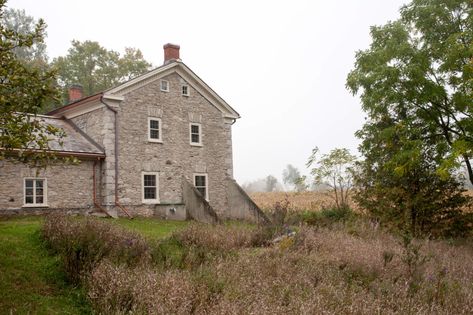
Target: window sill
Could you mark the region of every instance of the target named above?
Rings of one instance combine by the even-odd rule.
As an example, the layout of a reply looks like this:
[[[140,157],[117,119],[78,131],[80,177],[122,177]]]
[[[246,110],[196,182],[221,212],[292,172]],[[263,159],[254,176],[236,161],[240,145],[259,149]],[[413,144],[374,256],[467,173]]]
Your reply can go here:
[[[198,143],[190,143],[191,146],[198,147],[203,147],[203,145]]]
[[[154,139],[148,139],[148,142],[155,143],[163,143],[163,141],[162,140]]]
[[[22,205],[22,208],[47,208],[50,206],[47,204],[26,204]]]
[[[149,205],[160,204],[159,200],[142,200],[142,204]]]

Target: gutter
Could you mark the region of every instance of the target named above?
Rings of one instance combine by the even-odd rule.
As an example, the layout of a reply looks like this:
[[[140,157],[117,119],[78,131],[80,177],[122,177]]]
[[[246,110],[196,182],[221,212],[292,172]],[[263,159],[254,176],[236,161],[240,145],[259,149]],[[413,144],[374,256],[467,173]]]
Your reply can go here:
[[[119,151],[118,150],[118,113],[113,107],[106,103],[103,99],[103,95],[101,95],[100,100],[101,103],[105,105],[108,109],[114,113],[114,127],[115,137],[114,141],[115,161],[115,205],[119,208],[131,219],[133,218],[129,212],[119,203],[118,192],[118,178],[119,180],[118,163],[119,159],[118,158]]]

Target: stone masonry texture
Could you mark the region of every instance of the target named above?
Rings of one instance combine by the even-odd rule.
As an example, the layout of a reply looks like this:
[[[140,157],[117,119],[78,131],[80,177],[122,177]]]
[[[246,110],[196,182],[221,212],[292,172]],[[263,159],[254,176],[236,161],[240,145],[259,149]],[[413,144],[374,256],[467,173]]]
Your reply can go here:
[[[89,209],[93,208],[93,161],[85,160],[76,165],[66,164],[61,164],[49,166],[45,169],[41,169],[31,168],[23,164],[6,161],[0,161],[0,215],[2,211],[15,210],[23,210],[24,213],[33,212],[36,208],[23,207],[24,203],[23,197],[24,183],[24,178],[47,178],[47,203],[50,209]]]
[[[175,204],[182,203],[182,177],[193,183],[193,174],[208,174],[209,202],[216,211],[221,213],[226,211],[228,207],[226,195],[226,177],[232,173],[231,152],[231,138],[230,125],[225,123],[221,112],[189,85],[189,96],[181,96],[181,86],[186,83],[179,75],[175,73],[161,79],[169,81],[169,92],[160,91],[160,79],[152,82],[125,95],[125,100],[120,104],[119,117],[119,195],[122,204],[130,206],[142,205],[142,172],[159,172],[159,198],[161,204]],[[148,117],[153,117],[161,119],[162,127],[162,143],[148,142]],[[202,141],[202,146],[191,146],[190,141],[190,123],[201,123]],[[148,208],[152,211],[153,206],[149,204]]]

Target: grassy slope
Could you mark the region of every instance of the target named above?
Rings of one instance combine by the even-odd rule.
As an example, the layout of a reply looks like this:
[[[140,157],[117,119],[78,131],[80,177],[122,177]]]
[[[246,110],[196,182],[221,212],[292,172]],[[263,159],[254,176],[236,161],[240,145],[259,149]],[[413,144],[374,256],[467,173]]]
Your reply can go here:
[[[16,218],[0,222],[0,314],[81,314],[91,312],[85,300],[83,293],[78,289],[68,286],[64,281],[58,259],[49,255],[39,239],[39,230],[42,223],[42,218],[36,217],[28,217],[24,218]],[[155,239],[165,237],[177,229],[185,226],[187,222],[178,222],[136,218],[135,220],[120,219],[112,222],[141,233],[147,237]]]
[[[39,238],[39,229],[42,222],[41,218],[19,218],[0,222],[0,314],[72,314],[87,313],[88,307],[84,300],[80,290],[72,288],[64,283],[63,276],[60,270],[58,259],[48,255],[47,250],[43,247]]]

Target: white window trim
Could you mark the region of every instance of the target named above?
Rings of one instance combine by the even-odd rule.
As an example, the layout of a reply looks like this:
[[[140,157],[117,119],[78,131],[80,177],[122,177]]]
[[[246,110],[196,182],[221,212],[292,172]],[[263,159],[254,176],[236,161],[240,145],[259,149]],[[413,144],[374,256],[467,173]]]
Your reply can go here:
[[[203,147],[202,146],[202,125],[199,123],[190,123],[189,126],[189,137],[190,145],[195,146]],[[199,142],[192,142],[192,126],[199,126]]]
[[[181,93],[182,95],[187,97],[190,96],[190,88],[188,84],[182,84],[181,87]],[[183,89],[182,89],[185,85],[187,88],[187,94],[184,94]]]
[[[160,203],[159,198],[159,172],[142,172],[140,180],[141,180],[142,192],[142,203],[147,204],[156,204]],[[156,198],[154,199],[145,199],[145,196],[144,175],[155,175],[156,177]]]
[[[193,181],[194,187],[196,187],[195,184],[196,180],[196,176],[203,176],[205,177],[206,187],[205,185],[206,191],[206,196],[204,196],[205,200],[208,201],[209,201],[209,187],[208,174],[206,173],[194,173],[193,176]]]
[[[164,92],[169,92],[170,88],[170,86],[169,81],[165,80],[160,80],[160,90]],[[163,89],[162,83],[165,82],[166,82],[167,89]]]
[[[148,140],[149,142],[153,142],[162,143],[162,123],[160,118],[150,117],[148,117],[148,129],[147,127],[148,135]],[[150,121],[153,120],[160,122],[159,123],[159,139],[151,138],[151,134]]]
[[[49,207],[47,197],[47,178],[26,177],[24,178],[23,179],[23,206],[21,207]],[[36,184],[34,184],[33,195],[33,199],[34,203],[26,203],[26,180],[43,180],[44,183],[43,188],[43,203],[39,204],[40,203],[36,203]]]

